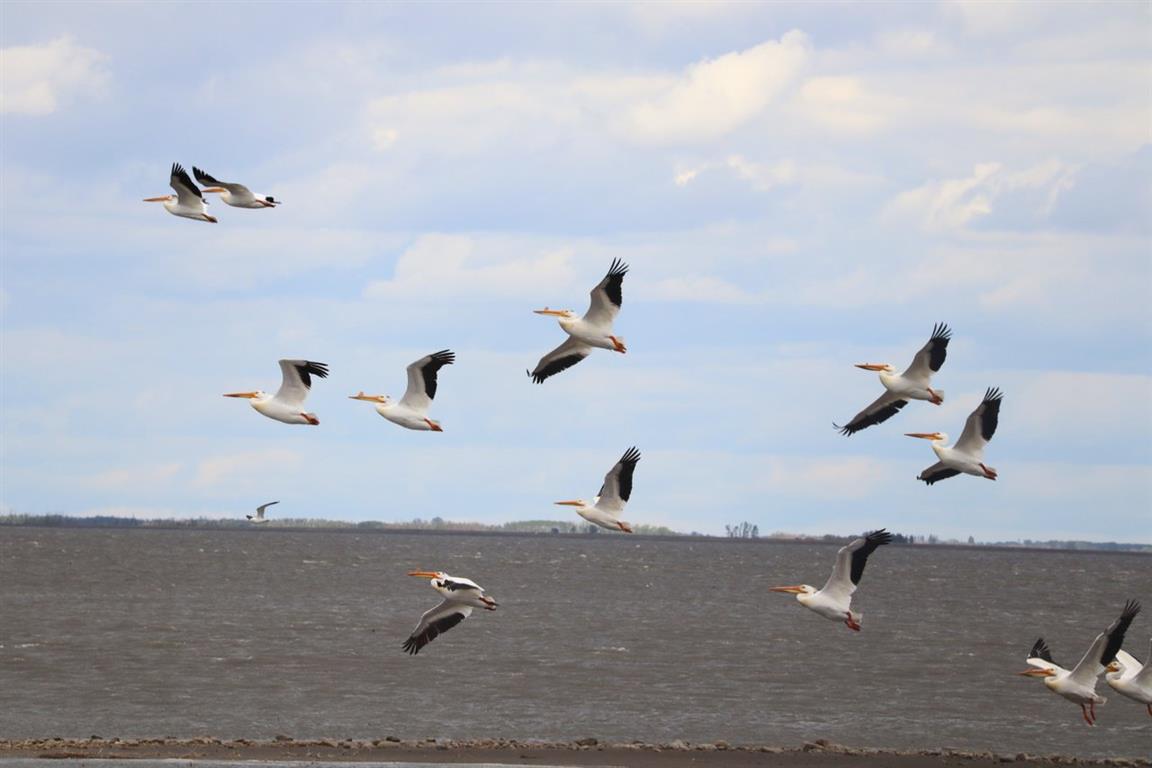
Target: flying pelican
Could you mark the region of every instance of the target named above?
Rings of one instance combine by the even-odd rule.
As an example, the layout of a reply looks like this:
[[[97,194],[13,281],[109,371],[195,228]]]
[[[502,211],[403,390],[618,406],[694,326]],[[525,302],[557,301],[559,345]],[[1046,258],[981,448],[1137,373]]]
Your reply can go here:
[[[1054,661],[1049,648],[1042,637],[1037,640],[1030,651],[1026,662],[1033,668],[1016,674],[1026,676],[1041,677],[1048,688],[1063,697],[1080,705],[1085,722],[1091,726],[1095,725],[1095,704],[1105,704],[1106,699],[1095,693],[1097,678],[1115,660],[1129,625],[1140,610],[1140,604],[1134,601],[1127,601],[1121,614],[1104,632],[1100,633],[1074,669],[1070,671],[1061,667]]]
[[[408,429],[439,432],[443,431],[440,424],[427,418],[426,414],[437,389],[437,373],[444,366],[455,362],[455,354],[448,350],[442,350],[423,357],[407,366],[408,384],[405,394],[398,403],[393,401],[386,395],[367,395],[362,391],[349,398],[377,403],[376,410],[384,418]]]
[[[1146,705],[1148,713],[1152,717],[1152,642],[1150,645],[1149,662],[1143,665],[1134,657],[1122,649],[1118,650],[1115,658],[1107,668],[1106,680],[1110,686],[1120,694]]]
[[[429,578],[431,586],[444,597],[443,601],[422,615],[418,624],[403,645],[403,650],[414,655],[441,634],[452,628],[471,615],[473,607],[495,610],[498,605],[495,600],[484,594],[484,589],[469,579],[451,576],[441,571],[410,571],[409,576]]]
[[[171,168],[170,179],[170,185],[178,194],[147,198],[144,202],[162,202],[166,210],[173,215],[217,224],[218,219],[206,213],[206,203],[199,188],[194,184],[183,167],[179,163],[174,163]]]
[[[255,516],[251,515],[246,515],[247,520],[254,524],[261,524],[269,522],[269,519],[265,517],[265,511],[268,507],[279,503],[278,501],[274,501],[263,504],[257,507]]]
[[[834,425],[844,436],[849,436],[870,426],[883,423],[905,407],[910,399],[925,400],[937,405],[943,404],[944,390],[935,390],[930,386],[933,373],[938,372],[946,358],[951,332],[946,324],[939,323],[934,326],[930,339],[916,354],[912,362],[903,373],[897,374],[893,365],[872,363],[856,364],[858,368],[879,372],[879,378],[885,389],[884,393],[860,412],[844,426]]]
[[[622,281],[629,268],[618,259],[614,259],[607,274],[590,293],[590,307],[582,318],[577,318],[573,310],[557,310],[549,309],[535,310],[536,314],[556,316],[560,326],[570,336],[564,342],[541,358],[536,367],[529,375],[535,383],[541,383],[546,379],[573,366],[588,356],[594,346],[626,354],[626,349],[623,338],[614,334],[612,326],[622,304]]]
[[[869,556],[880,546],[889,544],[894,537],[883,528],[853,541],[839,550],[832,573],[823,588],[819,590],[806,584],[770,588],[772,592],[793,593],[801,604],[825,618],[835,621],[843,621],[846,626],[855,631],[861,631],[862,614],[850,610],[851,598],[856,589]]]
[[[984,448],[994,435],[997,428],[1000,407],[1003,395],[997,388],[989,388],[980,404],[968,417],[960,437],[955,446],[949,447],[947,434],[939,432],[929,433],[906,433],[906,436],[932,440],[931,447],[940,460],[921,472],[917,477],[928,485],[963,473],[995,480],[999,477],[997,471],[983,463]]]
[[[311,374],[325,379],[328,374],[327,364],[304,360],[281,359],[279,363],[283,376],[281,387],[273,397],[260,390],[225,394],[224,397],[248,398],[253,408],[269,418],[289,424],[303,424],[316,425],[320,423],[315,414],[303,411],[303,405],[311,385]]]
[[[271,196],[255,194],[244,185],[219,181],[202,170],[194,167],[193,172],[197,181],[206,187],[201,191],[208,193],[219,193],[222,201],[231,206],[251,209],[272,208],[281,203]]]
[[[630,447],[605,476],[602,487],[590,506],[582,499],[554,502],[558,505],[575,506],[578,514],[590,522],[605,529],[633,533],[630,523],[618,519],[631,495],[634,470],[641,454],[635,447]]]

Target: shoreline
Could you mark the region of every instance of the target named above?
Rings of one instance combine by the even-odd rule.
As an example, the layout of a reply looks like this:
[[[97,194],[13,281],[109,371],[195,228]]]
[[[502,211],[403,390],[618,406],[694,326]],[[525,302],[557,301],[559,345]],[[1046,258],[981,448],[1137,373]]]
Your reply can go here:
[[[819,739],[794,748],[765,745],[731,745],[723,741],[708,743],[673,742],[664,744],[604,742],[591,738],[556,742],[536,740],[498,739],[438,739],[404,740],[394,736],[376,739],[295,739],[284,735],[267,740],[199,738],[72,738],[0,739],[0,762],[7,758],[86,759],[170,759],[248,761],[279,761],[485,763],[617,766],[676,768],[683,766],[810,768],[872,766],[879,768],[923,768],[943,766],[982,768],[1010,763],[1083,766],[1152,766],[1152,760],[1142,757],[1087,758],[949,749],[892,750],[850,747]]]

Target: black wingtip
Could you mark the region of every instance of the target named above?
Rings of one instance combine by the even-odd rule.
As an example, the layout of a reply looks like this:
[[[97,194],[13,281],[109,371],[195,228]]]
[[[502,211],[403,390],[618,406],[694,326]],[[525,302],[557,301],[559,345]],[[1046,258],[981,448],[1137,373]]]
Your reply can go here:
[[[893,534],[889,533],[886,528],[882,528],[865,534],[866,541],[877,546],[885,545],[891,543],[893,539]]]
[[[950,339],[952,332],[946,323],[941,322],[934,325],[930,340],[946,340]]]
[[[1055,663],[1052,657],[1051,652],[1047,644],[1043,638],[1039,637],[1032,646],[1028,654],[1028,658],[1040,658],[1051,663]]]
[[[621,462],[628,463],[635,463],[639,461],[642,456],[636,447],[633,446],[627,449],[621,458]]]
[[[327,364],[313,361],[306,361],[305,367],[305,371],[310,374],[315,375],[321,378],[327,378],[329,372]]]
[[[448,349],[444,349],[430,355],[432,361],[440,363],[444,365],[455,363],[455,353]]]
[[[983,401],[985,402],[989,402],[1002,400],[1003,394],[998,387],[989,387],[986,391]]]
[[[832,426],[837,431],[842,435],[846,436],[850,436],[855,433],[856,430],[852,430],[847,426],[843,426],[839,425],[834,422]]]
[[[629,270],[629,266],[623,262],[620,258],[614,258],[614,259],[607,274],[609,276],[624,276]]]

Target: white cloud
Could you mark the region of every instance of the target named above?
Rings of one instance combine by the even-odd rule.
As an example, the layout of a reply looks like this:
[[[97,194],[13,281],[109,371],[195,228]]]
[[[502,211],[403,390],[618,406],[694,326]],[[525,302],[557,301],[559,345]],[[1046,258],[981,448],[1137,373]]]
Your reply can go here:
[[[183,462],[170,462],[157,465],[110,469],[95,473],[84,479],[85,484],[98,489],[124,492],[129,491],[152,490],[163,487],[168,487],[184,468]]]
[[[809,79],[802,85],[795,105],[801,116],[832,133],[846,135],[865,135],[874,133],[886,124],[886,114],[894,109],[893,100],[868,92],[857,77],[841,76],[824,76]]]
[[[270,448],[216,456],[198,461],[194,481],[194,485],[203,490],[211,490],[220,486],[248,486],[247,480],[253,480],[270,471],[291,472],[299,468],[303,462],[303,456],[296,451],[278,448]]]
[[[783,35],[779,41],[768,41],[748,49],[697,62],[663,89],[629,111],[626,124],[630,133],[639,138],[661,142],[712,139],[730,132],[758,115],[797,80],[812,56],[808,37],[796,29]]]
[[[51,114],[77,93],[100,93],[105,87],[109,78],[101,66],[106,57],[97,50],[77,46],[70,37],[65,36],[40,45],[18,46],[0,49],[0,113],[35,115]]]

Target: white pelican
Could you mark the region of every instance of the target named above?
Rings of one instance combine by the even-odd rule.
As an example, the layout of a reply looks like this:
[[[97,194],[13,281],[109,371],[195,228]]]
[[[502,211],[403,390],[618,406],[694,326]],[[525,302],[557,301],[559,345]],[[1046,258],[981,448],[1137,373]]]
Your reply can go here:
[[[1128,600],[1121,614],[1104,632],[1100,633],[1074,669],[1070,671],[1061,667],[1055,662],[1045,641],[1040,637],[1030,651],[1026,662],[1033,668],[1017,674],[1025,676],[1041,677],[1050,690],[1071,701],[1080,705],[1084,720],[1091,726],[1095,725],[1095,704],[1105,704],[1106,699],[1095,693],[1096,680],[1114,660],[1123,642],[1125,633],[1140,609],[1139,603]]]
[[[143,199],[147,202],[162,202],[166,210],[173,215],[217,224],[218,219],[206,213],[206,203],[199,188],[194,184],[182,166],[175,162],[171,167],[170,180],[170,186],[176,191],[176,195],[168,195]]]
[[[1150,643],[1148,662],[1142,665],[1136,658],[1122,649],[1117,651],[1116,657],[1107,668],[1106,680],[1110,686],[1120,694],[1145,705],[1150,716],[1152,716],[1152,643]]]
[[[954,446],[948,447],[948,435],[940,432],[928,433],[906,433],[906,436],[932,440],[931,447],[940,460],[921,472],[917,477],[928,485],[963,473],[994,480],[998,477],[997,471],[983,463],[984,448],[994,435],[997,428],[999,411],[1003,395],[997,388],[989,388],[980,404],[968,417],[960,437]]]
[[[578,514],[590,522],[605,529],[633,533],[630,523],[618,519],[631,495],[634,471],[641,454],[635,447],[630,447],[621,458],[604,477],[603,485],[591,505],[581,499],[554,502],[558,505],[575,506]]]
[[[394,402],[386,395],[367,395],[362,391],[349,398],[377,403],[376,410],[384,418],[408,429],[440,432],[444,431],[439,423],[427,418],[426,414],[436,393],[438,371],[444,366],[455,362],[455,354],[448,350],[442,350],[423,357],[407,366],[408,385],[404,395],[399,402]]]
[[[832,573],[823,588],[819,590],[806,584],[770,588],[772,592],[793,593],[801,604],[825,618],[835,621],[843,621],[846,626],[855,631],[861,631],[862,614],[850,610],[851,598],[857,587],[868,558],[875,549],[892,541],[892,535],[883,528],[853,541],[839,550]]]
[[[247,520],[254,524],[262,524],[270,521],[265,516],[265,511],[268,507],[279,503],[278,501],[274,501],[263,504],[257,507],[255,516],[251,515],[246,515]]]
[[[403,645],[403,650],[414,655],[438,636],[452,628],[471,615],[473,607],[495,610],[498,605],[495,600],[484,594],[484,589],[469,579],[451,576],[441,571],[410,571],[409,576],[429,578],[431,586],[444,597],[443,601],[422,615],[418,624]]]
[[[193,173],[197,181],[206,187],[201,191],[208,193],[219,193],[222,201],[231,206],[251,209],[272,208],[281,203],[271,196],[255,194],[245,186],[237,183],[221,182],[200,169],[193,167]]]
[[[225,394],[224,397],[248,398],[253,408],[269,418],[289,424],[303,424],[316,425],[320,423],[315,414],[303,411],[303,405],[311,385],[311,374],[325,379],[328,374],[327,364],[304,360],[281,359],[279,363],[283,376],[280,388],[275,395],[271,396],[260,390]]]
[[[626,354],[626,348],[623,338],[614,334],[612,326],[622,304],[622,281],[629,268],[619,260],[615,259],[606,275],[590,293],[590,307],[582,318],[577,318],[573,310],[534,310],[538,314],[556,316],[560,326],[570,336],[563,343],[540,359],[536,367],[529,375],[535,383],[541,383],[546,379],[576,364],[588,356],[594,346]]]
[[[879,378],[885,389],[884,393],[860,412],[844,426],[834,425],[844,436],[849,436],[870,426],[883,423],[905,407],[910,399],[925,400],[937,405],[943,404],[944,390],[935,390],[930,386],[933,373],[938,372],[946,358],[951,332],[947,325],[939,323],[934,326],[930,340],[916,354],[912,362],[903,373],[897,374],[893,365],[872,363],[856,364],[858,368],[879,372]]]

